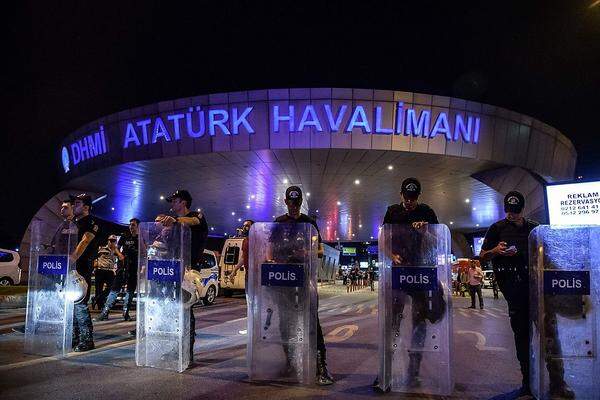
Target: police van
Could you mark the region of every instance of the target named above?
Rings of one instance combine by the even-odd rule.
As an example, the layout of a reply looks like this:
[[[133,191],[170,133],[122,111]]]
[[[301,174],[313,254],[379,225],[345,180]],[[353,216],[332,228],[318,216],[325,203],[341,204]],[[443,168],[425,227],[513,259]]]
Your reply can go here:
[[[229,277],[235,266],[243,255],[242,245],[244,237],[234,237],[226,240],[223,248],[219,266],[220,272],[220,284],[224,296],[229,297],[235,292],[245,292],[245,276],[247,272],[244,265],[238,271],[233,281]],[[334,282],[339,268],[339,261],[340,251],[326,244],[323,244],[324,254],[318,266],[317,273],[317,278],[319,282]]]
[[[220,284],[224,297],[230,297],[235,292],[245,292],[245,282],[246,266],[242,266],[237,273],[235,279],[231,280],[229,277],[234,268],[237,264],[241,257],[243,257],[242,245],[244,238],[242,237],[234,237],[226,240],[223,247],[222,254],[219,265],[220,275]]]

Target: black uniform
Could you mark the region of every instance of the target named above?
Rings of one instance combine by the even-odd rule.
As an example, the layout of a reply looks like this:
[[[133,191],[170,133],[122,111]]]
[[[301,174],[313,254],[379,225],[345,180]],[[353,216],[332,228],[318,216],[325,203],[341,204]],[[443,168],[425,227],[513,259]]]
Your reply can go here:
[[[529,369],[529,273],[528,269],[529,255],[528,238],[530,233],[539,223],[526,219],[521,226],[504,219],[491,225],[486,234],[482,246],[482,250],[488,251],[494,248],[501,242],[506,242],[508,247],[515,245],[517,252],[514,256],[497,256],[492,259],[493,270],[500,290],[503,294],[508,304],[510,321],[514,335],[517,357],[520,362],[524,385],[528,387]]]
[[[196,270],[200,269],[202,262],[203,252],[206,246],[208,235],[208,226],[204,216],[200,217],[200,213],[192,211],[185,215],[185,217],[194,217],[200,219],[200,224],[196,225],[191,225],[189,226],[191,234],[191,267]],[[190,362],[193,361],[193,352],[196,332],[195,327],[195,318],[192,307],[190,307]]]
[[[435,254],[421,251],[424,239],[423,235],[412,227],[413,222],[426,222],[430,224],[439,224],[435,211],[425,204],[419,203],[414,210],[410,211],[405,208],[404,204],[396,204],[388,207],[383,224],[392,224],[392,253],[400,256],[400,265],[414,266],[421,265],[435,266],[438,261],[434,259]],[[392,330],[398,334],[403,317],[404,309],[408,296],[412,299],[411,308],[412,330],[411,344],[413,348],[422,348],[425,344],[427,320],[434,322],[441,318],[445,310],[444,295],[442,291],[442,285],[438,285],[438,292],[422,291],[392,290]],[[409,352],[409,358],[408,379],[415,379],[419,374],[422,352]],[[391,372],[391,364],[386,370]],[[390,382],[390,376],[385,380]],[[392,359],[386,358],[390,363]]]
[[[118,269],[117,269],[111,290],[107,298],[103,313],[106,318],[110,310],[114,305],[121,290],[123,285],[127,284],[127,291],[124,300],[123,310],[124,316],[128,321],[129,313],[137,286],[138,256],[138,242],[139,235],[134,235],[128,230],[120,237],[117,247],[121,247],[124,260],[118,263]]]
[[[76,224],[78,228],[78,244],[82,240],[85,233],[89,232],[93,234],[94,238],[88,245],[80,257],[76,260],[76,271],[84,278],[88,285],[88,289],[85,298],[80,302],[74,305],[74,318],[73,333],[75,337],[78,336],[81,343],[85,343],[93,341],[93,330],[91,318],[87,303],[89,301],[91,285],[91,278],[93,270],[93,261],[96,257],[97,252],[100,244],[105,243],[107,239],[103,231],[102,221],[91,215],[88,215],[77,220]]]
[[[303,262],[303,254],[296,258],[294,254],[294,243],[287,244],[282,241],[284,234],[280,229],[275,229],[270,239],[274,244],[273,256],[276,262]],[[301,213],[298,218],[294,218],[286,214],[277,217],[274,222],[291,224],[306,223],[312,224],[317,232],[319,245],[323,242],[316,221],[308,216]],[[323,361],[326,360],[326,351],[323,334],[317,312],[317,351],[321,356]],[[280,327],[283,337],[290,328],[288,321],[284,318],[280,318]],[[303,243],[297,250],[302,251],[305,247]],[[288,354],[289,350],[284,346],[284,351]],[[289,232],[286,236],[290,237]],[[289,296],[290,301],[292,296]],[[318,311],[318,303],[317,308]]]

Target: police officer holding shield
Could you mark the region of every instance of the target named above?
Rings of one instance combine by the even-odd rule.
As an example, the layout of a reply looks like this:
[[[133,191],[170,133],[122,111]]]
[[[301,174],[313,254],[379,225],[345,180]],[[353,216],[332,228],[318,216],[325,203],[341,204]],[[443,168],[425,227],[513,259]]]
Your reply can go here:
[[[427,205],[418,201],[421,191],[421,183],[415,178],[406,178],[401,185],[402,202],[388,207],[382,224],[392,224],[396,225],[393,229],[391,261],[393,265],[417,265],[421,262],[419,252],[427,224],[439,224],[438,219],[433,209]],[[434,292],[428,297],[428,292],[407,292],[401,291],[393,301],[392,306],[393,329],[398,331],[402,322],[406,295],[412,297],[412,315],[413,331],[411,340],[414,347],[424,347],[427,320],[434,322],[440,319],[445,308],[445,304],[442,293]],[[407,387],[420,387],[419,374],[422,354],[418,352],[410,352],[409,357],[408,376]],[[373,388],[377,391],[388,391],[387,387],[380,387],[380,376],[373,383]],[[428,260],[429,264],[436,265],[435,260]]]
[[[87,284],[87,291],[85,297],[74,305],[73,342],[74,351],[79,352],[88,351],[94,349],[93,332],[92,322],[88,305],[90,294],[91,282],[91,278],[93,270],[93,262],[96,256],[99,245],[103,240],[103,226],[101,221],[90,214],[92,206],[92,199],[90,195],[83,193],[73,197],[73,211],[76,224],[78,228],[78,243],[74,252],[69,256],[71,263],[75,262],[77,271],[84,279]]]
[[[316,221],[308,216],[300,212],[303,199],[301,189],[297,186],[291,186],[286,189],[285,196],[285,203],[288,209],[287,213],[276,218],[274,222],[290,224],[305,223],[310,223],[317,230],[319,247],[318,252],[318,257],[322,259],[324,251],[322,241]],[[335,382],[328,371],[326,361],[326,351],[322,329],[319,320],[317,310],[317,370],[316,383],[319,385],[330,385]],[[295,255],[287,254],[275,254],[288,252],[292,249],[289,247],[282,246],[279,252],[276,247],[273,256],[276,261],[282,261],[277,259],[285,256],[288,260]],[[288,323],[283,317],[280,321],[282,332],[289,328]],[[270,239],[274,242],[278,241],[276,237]],[[284,347],[287,356],[289,357],[288,350]]]
[[[202,257],[206,244],[208,236],[208,226],[205,217],[201,212],[191,211],[192,197],[190,193],[186,190],[177,190],[170,196],[166,200],[171,203],[171,209],[175,216],[161,214],[156,217],[155,221],[160,223],[167,228],[171,227],[176,223],[189,226],[191,234],[191,268],[198,271],[202,262]],[[195,318],[192,305],[190,307],[190,362],[193,362],[193,351],[195,340]]]
[[[506,217],[490,226],[485,236],[480,255],[483,261],[491,260],[498,285],[508,304],[510,322],[514,335],[517,357],[520,364],[522,376],[522,386],[519,390],[519,394],[530,394],[529,375],[530,368],[529,363],[530,350],[529,333],[529,273],[528,269],[529,255],[529,245],[528,240],[530,232],[539,224],[523,217],[525,202],[524,196],[519,191],[511,191],[504,197],[504,208]],[[547,367],[550,373],[551,381],[551,394],[565,398],[573,398],[574,394],[564,381],[562,374],[562,366],[555,363],[549,363]]]

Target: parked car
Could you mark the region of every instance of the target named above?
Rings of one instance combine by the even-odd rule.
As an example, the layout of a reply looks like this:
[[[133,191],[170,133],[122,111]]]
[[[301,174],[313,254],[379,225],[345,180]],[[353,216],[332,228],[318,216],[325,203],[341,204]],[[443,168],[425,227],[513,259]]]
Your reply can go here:
[[[10,250],[0,248],[0,286],[18,285],[21,280],[22,271],[20,267],[20,256],[18,252]]]

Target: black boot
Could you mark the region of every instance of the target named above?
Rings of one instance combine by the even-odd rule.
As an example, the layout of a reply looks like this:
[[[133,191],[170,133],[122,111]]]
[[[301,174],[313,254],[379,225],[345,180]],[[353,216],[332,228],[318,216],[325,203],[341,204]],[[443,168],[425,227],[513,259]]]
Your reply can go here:
[[[91,350],[93,350],[95,347],[92,334],[90,330],[89,334],[84,334],[80,335],[78,344],[74,349],[75,352],[85,352]]]
[[[129,310],[126,308],[124,308],[123,311],[123,317],[124,321],[131,321],[131,318],[129,314]]]
[[[320,351],[317,351],[317,370],[316,383],[321,386],[330,385],[334,383],[334,381],[328,371],[324,354]]]
[[[550,394],[552,398],[565,399],[575,399],[575,394],[569,386],[563,381],[555,384],[551,383],[550,386]]]

